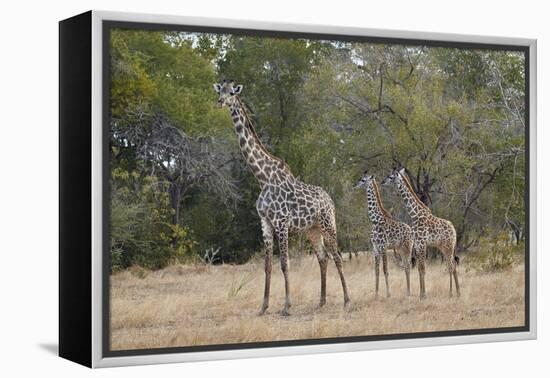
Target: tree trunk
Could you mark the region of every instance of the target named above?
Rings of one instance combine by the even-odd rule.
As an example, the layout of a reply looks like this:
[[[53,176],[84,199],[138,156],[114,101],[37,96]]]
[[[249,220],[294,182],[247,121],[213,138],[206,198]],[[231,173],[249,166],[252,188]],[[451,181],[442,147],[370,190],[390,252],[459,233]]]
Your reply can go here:
[[[170,198],[170,204],[174,212],[172,219],[172,223],[175,225],[179,225],[180,215],[181,192],[181,190],[180,186],[176,183],[171,181],[169,190]]]
[[[523,235],[522,228],[515,223],[511,221],[508,221],[508,225],[509,225],[514,235],[516,243],[516,245],[518,245],[522,239],[522,233]]]

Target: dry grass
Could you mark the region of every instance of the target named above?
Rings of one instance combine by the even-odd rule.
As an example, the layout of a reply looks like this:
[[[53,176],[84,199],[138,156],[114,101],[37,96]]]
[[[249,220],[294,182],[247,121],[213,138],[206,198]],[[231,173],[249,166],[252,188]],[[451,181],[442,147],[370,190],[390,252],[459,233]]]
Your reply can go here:
[[[182,346],[363,335],[520,326],[524,324],[524,267],[520,264],[505,272],[480,273],[461,265],[459,269],[462,297],[448,298],[448,275],[443,266],[435,263],[427,267],[427,300],[420,301],[418,297],[418,274],[416,270],[411,272],[412,297],[405,297],[405,274],[390,260],[390,283],[392,298],[385,298],[385,287],[382,273],[380,299],[374,299],[374,275],[371,256],[364,255],[344,265],[352,303],[344,310],[341,287],[334,264],[329,265],[327,284],[327,304],[322,308],[318,308],[319,292],[319,267],[313,256],[292,260],[290,273],[293,305],[290,317],[280,316],[284,298],[283,280],[278,265],[274,264],[270,307],[264,316],[257,316],[263,295],[263,263],[259,260],[238,266],[173,266],[154,272],[130,270],[113,275],[111,279],[111,330],[113,350]]]

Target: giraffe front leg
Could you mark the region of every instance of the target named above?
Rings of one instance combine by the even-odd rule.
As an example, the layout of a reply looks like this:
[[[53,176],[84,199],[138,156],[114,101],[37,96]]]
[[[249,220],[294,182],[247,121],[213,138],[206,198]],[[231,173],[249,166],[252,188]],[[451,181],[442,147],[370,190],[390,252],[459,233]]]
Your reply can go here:
[[[403,250],[405,258],[403,259],[404,261],[404,267],[406,279],[406,295],[409,297],[411,295],[410,288],[410,277],[411,259],[411,255],[410,250],[405,249]]]
[[[286,316],[290,315],[289,310],[291,306],[290,294],[289,271],[289,266],[288,243],[288,228],[285,227],[284,229],[278,231],[278,239],[280,255],[280,259],[281,269],[284,277],[285,287],[285,303],[284,307],[282,311],[282,315]]]
[[[426,247],[425,245],[421,245],[416,251],[416,255],[418,259],[418,268],[420,284],[420,299],[425,299],[426,297],[425,282],[425,263],[426,251]]]
[[[375,298],[378,298],[379,286],[379,278],[380,258],[380,254],[376,249],[375,252],[375,262],[374,266],[375,274]]]
[[[387,263],[387,255],[385,249],[382,255],[383,270],[384,274],[386,287],[386,296],[388,299],[391,295],[390,294],[389,283],[389,279],[388,277],[389,275]]]
[[[306,232],[306,234],[310,241],[313,246],[313,248],[319,263],[320,271],[321,287],[319,307],[325,306],[326,302],[326,275],[328,263],[328,256],[325,252],[323,247],[323,243],[321,234],[318,228],[313,228]]]
[[[265,261],[264,262],[265,279],[264,294],[263,303],[259,314],[263,315],[269,306],[270,288],[271,277],[272,267],[273,245],[273,229],[270,223],[266,220],[262,219],[261,223],[262,225],[262,229],[264,244]]]
[[[428,296],[426,296],[425,283],[425,262],[423,259],[418,265],[420,284],[420,299],[424,299]]]
[[[323,257],[319,258],[320,271],[321,279],[321,289],[319,307],[323,307],[326,303],[326,275],[328,263],[328,259],[326,255]]]

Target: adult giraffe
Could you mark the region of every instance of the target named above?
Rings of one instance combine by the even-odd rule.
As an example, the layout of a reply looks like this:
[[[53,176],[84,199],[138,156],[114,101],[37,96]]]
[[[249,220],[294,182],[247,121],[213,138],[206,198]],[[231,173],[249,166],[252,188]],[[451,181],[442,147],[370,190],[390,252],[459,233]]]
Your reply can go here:
[[[290,233],[304,232],[313,245],[320,266],[321,284],[320,307],[326,303],[326,275],[328,256],[325,252],[325,247],[333,258],[340,277],[344,296],[344,306],[350,301],[342,266],[342,259],[337,247],[336,228],[334,204],[330,197],[322,188],[306,184],[295,178],[287,164],[270,153],[260,140],[239,97],[243,87],[242,85],[235,86],[233,81],[224,80],[221,84],[214,84],[215,91],[219,94],[218,105],[229,107],[242,155],[259,183],[261,191],[256,203],[256,208],[261,221],[265,253],[265,277],[264,298],[260,313],[264,313],[269,305],[273,243],[274,236],[278,239],[280,254],[280,263],[285,283],[285,303],[281,314],[288,315],[291,305],[289,275],[288,239]]]
[[[413,189],[403,167],[401,170],[393,169],[389,176],[381,184],[395,183],[404,201],[407,210],[412,222],[412,226],[414,242],[414,253],[417,260],[420,283],[420,298],[426,298],[425,281],[425,270],[426,248],[429,246],[438,248],[443,254],[447,260],[449,275],[449,295],[452,296],[453,276],[455,283],[457,296],[460,296],[460,291],[456,267],[459,260],[455,253],[456,243],[456,231],[453,225],[450,221],[434,216],[431,211],[417,196]]]

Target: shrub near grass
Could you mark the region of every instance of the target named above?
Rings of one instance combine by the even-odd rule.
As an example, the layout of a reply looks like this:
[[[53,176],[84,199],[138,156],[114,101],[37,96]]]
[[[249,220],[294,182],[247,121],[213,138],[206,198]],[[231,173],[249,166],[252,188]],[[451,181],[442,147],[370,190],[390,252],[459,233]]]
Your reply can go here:
[[[511,241],[507,233],[501,233],[494,239],[485,238],[481,239],[477,249],[468,256],[469,267],[482,272],[495,272],[509,270],[517,263],[519,258],[524,254],[525,247],[523,242],[517,244]]]

